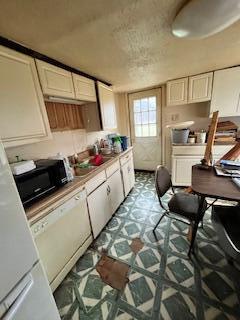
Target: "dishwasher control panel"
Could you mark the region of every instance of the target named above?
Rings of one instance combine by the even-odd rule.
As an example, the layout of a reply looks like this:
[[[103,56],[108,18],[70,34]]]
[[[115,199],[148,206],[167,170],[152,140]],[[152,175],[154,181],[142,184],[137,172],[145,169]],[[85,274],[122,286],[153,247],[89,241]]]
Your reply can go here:
[[[35,238],[42,233],[50,226],[63,216],[69,212],[82,201],[86,201],[86,193],[85,189],[76,194],[71,198],[67,200],[63,204],[49,212],[47,216],[43,218],[31,226],[31,231],[34,238]]]

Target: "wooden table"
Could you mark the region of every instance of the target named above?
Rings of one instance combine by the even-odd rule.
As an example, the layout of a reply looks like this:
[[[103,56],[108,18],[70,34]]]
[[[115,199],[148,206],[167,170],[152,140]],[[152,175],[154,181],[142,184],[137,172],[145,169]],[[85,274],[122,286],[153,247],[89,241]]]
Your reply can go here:
[[[199,169],[197,165],[192,167],[192,183],[191,187],[192,191],[200,197],[199,207],[198,214],[199,221],[201,221],[205,213],[204,208],[204,203],[206,196],[214,199],[220,199],[240,202],[240,190],[234,183],[230,177],[217,176],[214,168],[207,170]],[[190,226],[188,234],[188,239],[190,242],[193,237],[195,239],[196,234],[198,225],[198,222],[193,229]],[[192,248],[192,244],[190,250],[190,252]]]
[[[196,166],[192,166],[192,184],[191,186],[192,190],[202,198],[209,197],[216,199],[220,199],[227,200],[236,201],[240,202],[240,190],[234,183],[230,177],[217,176],[213,167],[211,170],[204,170],[200,169]]]

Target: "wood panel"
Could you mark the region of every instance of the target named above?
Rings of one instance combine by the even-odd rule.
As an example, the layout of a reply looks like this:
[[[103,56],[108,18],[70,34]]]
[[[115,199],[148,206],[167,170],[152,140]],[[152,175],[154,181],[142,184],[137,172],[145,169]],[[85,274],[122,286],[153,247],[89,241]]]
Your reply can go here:
[[[45,102],[51,130],[54,131],[72,130],[77,129],[83,129],[84,127],[83,123],[82,116],[81,106],[77,105],[63,103],[53,102],[49,102],[47,101]]]

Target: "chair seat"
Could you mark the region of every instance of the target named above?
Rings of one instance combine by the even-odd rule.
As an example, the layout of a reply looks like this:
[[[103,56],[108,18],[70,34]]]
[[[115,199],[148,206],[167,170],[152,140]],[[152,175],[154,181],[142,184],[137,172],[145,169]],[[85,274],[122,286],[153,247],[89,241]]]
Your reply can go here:
[[[195,195],[183,192],[179,192],[179,193],[174,194],[168,204],[169,210],[173,213],[179,214],[180,215],[192,221],[196,220],[199,207],[199,199],[197,195]],[[205,200],[204,207],[206,210],[207,205],[206,201]]]

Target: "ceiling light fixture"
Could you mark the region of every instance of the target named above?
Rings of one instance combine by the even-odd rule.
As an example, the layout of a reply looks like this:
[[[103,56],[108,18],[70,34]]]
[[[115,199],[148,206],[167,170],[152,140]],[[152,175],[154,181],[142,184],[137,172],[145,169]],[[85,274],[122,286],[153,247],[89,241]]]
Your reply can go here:
[[[240,17],[240,0],[191,0],[183,7],[177,15],[173,23],[172,28],[172,33],[177,37],[182,38],[199,39],[208,37],[221,31],[225,29],[237,21]]]

